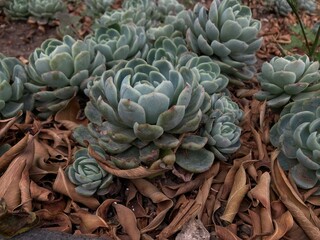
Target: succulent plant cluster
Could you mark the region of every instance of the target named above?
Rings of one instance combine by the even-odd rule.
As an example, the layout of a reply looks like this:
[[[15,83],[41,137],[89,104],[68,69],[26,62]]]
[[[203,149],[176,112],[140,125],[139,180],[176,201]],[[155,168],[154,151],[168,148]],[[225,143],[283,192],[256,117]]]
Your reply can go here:
[[[67,175],[71,182],[76,186],[75,191],[80,194],[86,196],[91,196],[95,194],[100,195],[104,195],[108,193],[109,187],[113,181],[113,175],[108,173],[102,169],[95,159],[90,155],[87,148],[82,148],[75,152],[73,156],[74,160],[73,164],[69,166],[66,170]],[[104,157],[105,155],[104,151],[98,146],[93,145],[92,147],[96,153]]]
[[[272,58],[270,62],[265,62],[262,67],[261,73],[258,74],[258,80],[260,83],[262,90],[255,94],[256,99],[262,101],[267,100],[267,104],[272,108],[279,108],[284,106],[291,101],[299,99],[309,98],[319,94],[320,86],[320,79],[319,62],[312,62],[307,55],[302,56],[296,55],[295,56],[277,57]]]
[[[284,107],[279,120],[272,128],[270,132],[270,140],[273,145],[277,147],[280,151],[278,158],[280,164],[285,170],[289,170],[290,174],[298,186],[304,189],[310,189],[316,186],[319,186],[319,172],[320,166],[319,162],[320,154],[320,144],[319,140],[320,124],[320,98],[319,96],[293,102]],[[319,190],[314,194],[319,195],[320,191]]]
[[[262,43],[262,39],[257,36],[261,26],[260,22],[252,18],[252,14],[250,8],[242,5],[237,0],[223,1],[218,0],[211,3],[209,11],[201,3],[197,3],[192,12],[183,12],[177,16],[183,19],[188,28],[186,32],[186,39],[189,46],[195,53],[209,56],[218,61],[223,72],[229,74],[233,74],[238,77],[244,79],[251,79],[255,71],[253,65],[256,61],[255,53],[260,47]]]
[[[25,84],[26,88],[32,93],[35,100],[35,109],[39,112],[38,116],[42,118],[46,118],[66,106],[70,99],[75,96],[79,89],[83,91],[90,79],[102,74],[106,68],[105,63],[105,57],[99,52],[95,48],[96,43],[89,39],[85,41],[76,40],[69,36],[65,36],[62,41],[55,39],[48,39],[43,42],[40,48],[38,48],[30,55],[27,70],[31,80]]]
[[[104,14],[106,11],[111,10],[111,7],[114,2],[114,0],[85,0],[85,3],[88,10],[93,16],[98,16]]]
[[[4,7],[4,11],[7,17],[14,20],[26,19],[31,16],[33,18],[40,24],[45,24],[49,21],[54,18],[54,16],[57,12],[61,12],[65,10],[66,6],[62,0],[12,0],[7,2]]]

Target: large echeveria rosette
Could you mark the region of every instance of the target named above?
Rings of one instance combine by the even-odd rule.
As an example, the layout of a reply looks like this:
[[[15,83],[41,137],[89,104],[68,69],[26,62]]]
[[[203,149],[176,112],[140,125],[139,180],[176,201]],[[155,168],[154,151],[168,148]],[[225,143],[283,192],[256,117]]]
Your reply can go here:
[[[302,56],[296,55],[295,56],[277,57],[272,58],[270,62],[265,62],[262,66],[261,72],[258,75],[258,80],[261,86],[261,91],[255,94],[255,98],[261,101],[266,100],[269,107],[276,108],[283,107],[291,101],[308,98],[319,94],[320,86],[320,79],[319,62],[311,62],[307,55]]]
[[[5,57],[0,54],[0,119],[12,117],[16,115],[20,110],[32,110],[33,106],[33,100],[29,91],[23,86],[28,82],[28,78],[25,69],[24,65],[17,59],[12,57]]]
[[[203,120],[204,124],[200,131],[202,135],[208,138],[207,146],[215,155],[219,159],[224,161],[228,160],[229,156],[234,153],[238,150],[241,144],[240,142],[241,128],[239,124],[243,117],[243,113],[236,102],[232,101],[230,97],[222,93],[218,94],[212,94],[211,99],[212,109],[206,114]]]
[[[102,169],[98,163],[89,153],[87,148],[82,148],[74,153],[74,160],[73,164],[66,169],[66,173],[69,179],[72,183],[76,185],[75,190],[78,193],[85,196],[91,196],[95,194],[100,195],[106,195],[109,191],[109,187],[113,181],[113,175],[109,173]],[[103,149],[95,145],[90,146],[94,149],[94,151],[102,157],[105,157],[105,153]]]
[[[259,38],[258,35],[261,25],[260,21],[253,19],[251,11],[249,7],[242,5],[236,0],[217,0],[212,2],[209,10],[200,4],[195,5],[193,12],[183,12],[177,16],[183,19],[188,28],[186,35],[187,42],[192,50],[198,54],[206,55],[216,59],[219,63],[223,73],[232,74],[242,79],[251,79],[255,72],[256,52],[260,47],[262,43],[262,38]]]
[[[319,182],[320,178],[320,106],[320,97],[315,97],[307,99],[296,101],[289,104],[285,107],[281,113],[279,121],[271,128],[270,135],[270,142],[281,151],[278,156],[278,160],[281,166],[284,170],[288,170],[297,185],[303,189],[309,189],[320,186]],[[319,196],[320,192],[319,190],[315,194]]]
[[[75,96],[79,90],[84,90],[88,82],[93,78],[102,74],[106,70],[105,61],[105,57],[99,52],[95,48],[96,43],[92,40],[88,39],[86,41],[76,40],[69,36],[65,36],[62,41],[55,39],[48,39],[42,43],[41,48],[37,48],[29,57],[29,64],[27,68],[31,81],[25,84],[26,88],[32,92],[35,99],[35,109],[39,112],[38,116],[42,118],[48,117],[67,105],[71,98]]]
[[[160,161],[171,166],[175,161],[182,167],[192,172],[201,172],[206,170],[211,166],[214,159],[213,153],[203,148],[207,141],[207,138],[195,134],[200,125],[202,115],[210,109],[210,97],[196,79],[196,75],[189,76],[188,80],[184,79],[182,74],[174,69],[173,65],[166,60],[154,61],[152,65],[148,64],[143,59],[133,59],[120,68],[116,72],[112,71],[105,72],[100,79],[92,82],[87,91],[90,100],[85,110],[86,115],[91,122],[87,129],[83,128],[75,131],[74,136],[79,143],[84,135],[82,130],[90,133],[89,139],[93,142],[97,142],[110,154],[113,161],[119,168],[131,168],[136,167],[142,163],[149,166]],[[191,70],[188,74],[194,74]]]
[[[97,42],[96,49],[103,54],[106,60],[107,66],[111,67],[115,65],[122,60],[128,60],[134,58],[145,58],[149,48],[144,28],[137,26],[133,23],[128,23],[120,25],[116,24],[109,27],[99,27],[95,32],[94,40]]]

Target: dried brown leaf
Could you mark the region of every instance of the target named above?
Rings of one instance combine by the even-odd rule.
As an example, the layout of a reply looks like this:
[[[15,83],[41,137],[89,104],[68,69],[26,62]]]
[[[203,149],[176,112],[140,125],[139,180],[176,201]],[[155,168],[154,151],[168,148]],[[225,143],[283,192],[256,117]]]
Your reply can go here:
[[[261,203],[263,207],[270,210],[270,189],[271,177],[269,173],[268,172],[264,172],[260,177],[256,186],[248,192],[248,197],[252,199],[251,200],[255,201],[253,202],[254,206],[256,206],[260,203]]]
[[[141,233],[145,233],[155,229],[157,227],[161,224],[165,217],[167,212],[170,210],[173,205],[173,201],[170,199],[151,183],[148,181],[144,179],[133,179],[132,182],[140,193],[144,196],[149,198],[153,201],[152,202],[157,204],[157,214],[154,219],[152,219],[150,223],[145,228],[141,229]]]
[[[215,226],[215,231],[217,236],[219,240],[242,240],[238,237],[232,232],[228,229],[224,227],[222,227],[218,225]]]
[[[15,156],[7,169],[4,173],[0,178],[0,198],[4,198],[7,203],[8,210],[12,210],[20,206],[24,207],[30,211],[31,209],[31,200],[29,185],[29,175],[28,173],[33,161],[34,153],[34,137],[26,134],[26,138],[27,144],[24,149],[20,149],[20,146],[16,148],[20,150],[20,152],[11,153],[10,157]]]
[[[242,164],[238,170],[235,176],[234,181],[227,203],[225,210],[222,216],[221,215],[221,219],[230,223],[232,222],[239,209],[241,203],[243,199],[248,191],[250,187],[249,184],[246,184],[246,173],[244,168]]]
[[[277,240],[282,238],[292,227],[294,223],[293,218],[289,211],[287,211],[277,219],[274,220],[275,230],[272,235],[266,237],[265,240]]]
[[[90,213],[84,209],[78,208],[75,213],[71,213],[70,216],[71,221],[79,225],[79,228],[82,234],[91,234],[99,228],[109,228],[108,224],[106,223],[104,219],[103,219],[97,215]]]
[[[30,190],[31,198],[36,200],[37,201],[53,201],[54,199],[54,193],[48,189],[38,186],[35,182],[31,180],[30,185]]]
[[[70,219],[65,213],[61,212],[51,212],[46,209],[41,209],[37,211],[36,210],[36,214],[40,219],[42,224],[42,228],[44,228],[53,231],[57,231],[61,232],[70,233],[72,232],[72,224]]]
[[[140,238],[140,231],[137,226],[137,221],[134,213],[128,208],[120,204],[114,203],[113,206],[115,209],[116,210],[119,223],[121,224],[125,232],[129,235],[130,239],[135,240],[139,240]]]
[[[28,133],[24,138],[21,139],[18,143],[13,146],[6,152],[0,157],[0,172],[4,172],[12,161],[13,161],[13,159],[25,149],[28,143],[29,137]]]
[[[8,119],[0,120],[0,139],[4,137],[5,136],[7,132],[18,119],[22,114],[24,112],[20,111],[19,111],[17,115],[14,117]],[[1,171],[1,167],[0,169]]]
[[[58,172],[58,174],[54,182],[53,186],[53,190],[57,192],[61,193],[67,196],[73,200],[73,201],[81,203],[85,205],[94,210],[97,209],[100,204],[98,200],[96,198],[92,197],[86,197],[79,194],[75,191],[75,187],[68,179],[65,174],[65,173],[61,167]]]
[[[80,105],[78,99],[74,97],[69,102],[66,107],[62,109],[55,114],[54,120],[64,125],[67,129],[72,130],[80,125],[80,124],[85,125],[89,122],[86,118],[80,119],[80,114],[81,110]]]

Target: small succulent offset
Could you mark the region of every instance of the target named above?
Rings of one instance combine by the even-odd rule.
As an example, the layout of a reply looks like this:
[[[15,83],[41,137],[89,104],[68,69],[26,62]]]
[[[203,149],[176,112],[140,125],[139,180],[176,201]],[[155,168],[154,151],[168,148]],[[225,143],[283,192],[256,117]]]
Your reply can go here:
[[[106,62],[107,66],[111,67],[117,64],[121,60],[128,60],[132,58],[140,57],[145,58],[149,48],[144,28],[142,27],[138,27],[133,23],[129,23],[127,24],[123,24],[121,25],[115,24],[111,27],[107,28],[101,27],[96,30],[95,33],[94,40],[98,43],[94,48],[104,55]]]
[[[312,62],[307,55],[302,56],[294,55],[295,56],[277,57],[272,58],[270,62],[265,62],[262,66],[261,73],[258,74],[258,80],[260,83],[262,90],[255,94],[255,98],[261,101],[267,100],[268,107],[277,108],[282,107],[292,100],[307,98],[319,94],[320,86],[320,79],[319,62]]]
[[[32,92],[35,99],[35,109],[39,112],[38,116],[42,118],[46,118],[66,106],[70,99],[77,93],[79,89],[83,90],[86,86],[90,79],[101,75],[106,69],[104,56],[99,52],[95,50],[95,42],[89,39],[85,41],[76,40],[66,34],[62,41],[55,39],[48,39],[42,43],[41,48],[37,48],[29,57],[29,63],[27,68],[31,81],[25,84],[26,88]]]
[[[28,1],[24,0],[13,0],[11,1],[6,1],[4,5],[4,12],[6,16],[7,17],[13,20],[23,20],[28,18],[30,14],[28,8],[29,8],[28,3]]]
[[[317,186],[320,186],[320,165],[319,161],[320,157],[320,96],[292,102],[286,106],[281,113],[279,121],[271,128],[270,135],[270,142],[281,151],[278,157],[278,161],[284,170],[289,170],[290,174],[298,186],[304,189],[310,189]],[[320,195],[319,189],[314,195]]]
[[[256,61],[255,53],[260,47],[263,39],[258,37],[258,33],[261,27],[260,21],[253,19],[251,11],[249,7],[240,4],[238,0],[233,0],[225,1],[217,0],[212,2],[209,11],[199,3],[194,7],[193,12],[184,12],[177,17],[183,18],[188,28],[186,35],[187,42],[192,50],[196,53],[209,56],[217,60],[223,73],[231,74],[242,79],[251,79],[255,71],[254,65]]]
[[[32,110],[33,104],[32,99],[26,90],[24,85],[28,80],[26,72],[24,66],[18,59],[11,57],[5,57],[0,54],[0,119],[12,117],[16,115],[20,110]]]
[[[39,25],[40,24],[46,24],[51,20],[55,17],[54,16],[57,12],[61,12],[65,10],[67,8],[62,0],[29,0],[29,11],[31,15],[35,18]]]
[[[214,158],[213,153],[203,148],[208,139],[195,134],[200,125],[202,115],[210,110],[211,105],[209,95],[197,81],[197,75],[192,71],[183,74],[176,70],[170,62],[166,60],[155,61],[150,65],[142,59],[137,58],[127,62],[124,66],[119,66],[110,71],[106,71],[99,80],[94,81],[88,87],[87,93],[90,99],[85,110],[85,114],[91,123],[88,128],[89,136],[84,136],[85,129],[76,130],[74,136],[79,143],[83,138],[94,139],[109,154],[112,161],[120,168],[132,168],[143,164],[149,166],[160,163],[172,166],[174,162],[190,172],[201,172],[206,170],[212,165]]]
[[[279,14],[283,16],[287,16],[288,14],[292,12],[292,9],[288,3],[287,0],[275,0],[275,11]]]
[[[304,10],[309,13],[311,14],[316,12],[317,8],[317,1],[315,0],[297,0],[297,2],[299,9]]]
[[[66,170],[67,175],[69,179],[72,183],[76,185],[75,189],[77,193],[86,196],[91,196],[95,194],[100,195],[106,195],[109,191],[109,187],[113,181],[113,175],[109,173],[102,169],[95,159],[90,155],[87,148],[83,148],[75,152],[74,156],[74,160],[73,164],[69,166]],[[105,153],[103,149],[95,145],[90,146],[95,150],[95,152],[105,158]]]
[[[218,159],[225,161],[228,159],[229,155],[237,151],[241,145],[240,142],[241,129],[238,125],[241,120],[243,116],[243,112],[236,103],[232,101],[230,97],[220,93],[221,94],[213,94],[211,97],[212,108],[210,112],[206,115],[204,127],[200,130],[202,135],[208,138],[207,146],[214,154]]]

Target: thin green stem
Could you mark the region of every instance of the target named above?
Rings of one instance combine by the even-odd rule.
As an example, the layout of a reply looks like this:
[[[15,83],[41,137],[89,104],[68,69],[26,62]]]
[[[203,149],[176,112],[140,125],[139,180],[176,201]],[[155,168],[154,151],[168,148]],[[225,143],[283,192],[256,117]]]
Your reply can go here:
[[[313,56],[316,50],[319,43],[320,33],[320,25],[319,25],[316,35],[315,39],[312,46],[311,52],[311,56]]]
[[[309,44],[305,31],[304,26],[300,17],[298,13],[298,11],[295,5],[291,0],[287,0],[288,4],[289,4],[293,11],[293,12],[297,18],[298,21],[305,41],[305,44],[307,48],[309,57],[312,57],[312,54]]]

